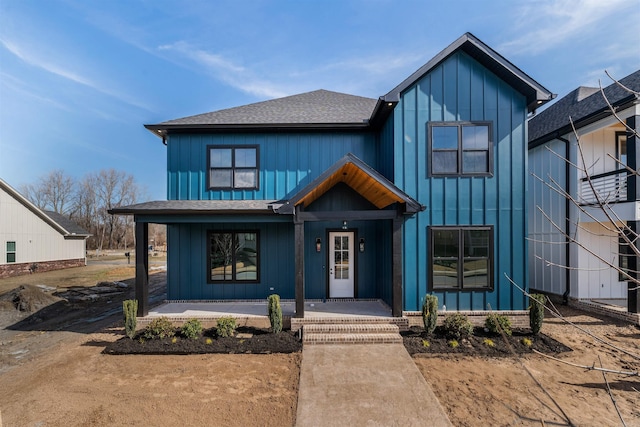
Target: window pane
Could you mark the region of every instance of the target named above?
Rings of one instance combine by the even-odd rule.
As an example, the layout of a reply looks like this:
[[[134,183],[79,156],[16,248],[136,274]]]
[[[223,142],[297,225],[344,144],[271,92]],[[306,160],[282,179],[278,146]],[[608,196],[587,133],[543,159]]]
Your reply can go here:
[[[489,130],[488,126],[462,126],[462,146],[463,150],[473,149],[488,150],[489,146]]]
[[[242,169],[234,171],[234,188],[257,188],[257,171],[254,169]]]
[[[458,285],[458,279],[457,274],[458,262],[455,260],[434,260],[433,271],[433,288],[456,288]]]
[[[211,148],[210,151],[210,167],[214,168],[215,167],[229,168],[232,167],[232,152],[231,148]]]
[[[462,156],[463,162],[463,173],[484,172],[489,172],[488,153],[487,151],[472,151],[470,152],[463,152]]]
[[[211,236],[211,280],[217,281],[232,280],[233,241],[231,233],[213,233]]]
[[[230,169],[212,169],[210,172],[210,187],[226,188],[230,188],[232,185],[231,172],[233,171]]]
[[[433,230],[434,251],[433,256],[435,258],[442,258],[453,257],[457,258],[459,255],[459,247],[458,230]]]
[[[480,260],[465,261],[463,265],[464,269],[463,288],[468,288],[489,287],[488,263],[488,259],[482,259]]]
[[[432,150],[443,149],[449,149],[458,150],[458,126],[432,126],[431,128],[432,136]]]
[[[242,233],[237,235],[236,242],[236,280],[257,280],[258,276],[257,253],[257,242],[256,233]]]
[[[457,173],[457,151],[432,151],[432,162],[433,174],[452,173]]]
[[[9,252],[15,252],[16,250],[16,242],[14,241],[10,241],[6,242],[6,251]]]
[[[11,253],[7,253],[6,255],[7,261],[5,262],[10,263],[15,263],[16,261],[16,256],[15,252]]]
[[[489,257],[489,230],[463,230],[464,240],[464,257]]]
[[[235,151],[235,167],[248,167],[246,168],[256,167],[256,148],[236,148]]]

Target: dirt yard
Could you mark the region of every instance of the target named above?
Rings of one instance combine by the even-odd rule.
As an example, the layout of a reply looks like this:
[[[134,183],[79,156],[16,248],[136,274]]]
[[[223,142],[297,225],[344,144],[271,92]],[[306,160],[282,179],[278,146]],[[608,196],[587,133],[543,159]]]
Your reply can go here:
[[[73,308],[57,302],[35,313],[0,310],[0,420],[3,427],[24,426],[95,426],[118,425],[168,426],[179,425],[246,426],[294,426],[301,353],[261,355],[240,354],[228,355],[213,354],[186,356],[118,356],[101,354],[105,344],[122,336],[120,306],[125,295],[101,299]],[[520,359],[504,357],[495,358],[453,355],[418,357],[414,359],[456,426],[565,425],[592,426],[622,426],[608,395],[602,373],[573,367],[536,355],[528,355]],[[563,360],[585,365],[601,364],[607,368],[639,371],[640,359],[608,348],[554,319],[546,319],[542,331],[574,350],[557,356]],[[638,355],[640,351],[640,330],[634,326],[564,308],[569,319]],[[640,377],[607,374],[609,385],[628,426],[640,426]],[[44,273],[34,274],[8,286],[0,280],[0,288],[5,291],[21,284],[42,284],[58,288],[67,283],[78,286],[81,281],[91,287],[98,280],[118,280],[107,272],[79,281],[72,277],[50,278]],[[163,298],[164,272],[150,275],[151,298]],[[58,316],[46,309],[53,307]]]

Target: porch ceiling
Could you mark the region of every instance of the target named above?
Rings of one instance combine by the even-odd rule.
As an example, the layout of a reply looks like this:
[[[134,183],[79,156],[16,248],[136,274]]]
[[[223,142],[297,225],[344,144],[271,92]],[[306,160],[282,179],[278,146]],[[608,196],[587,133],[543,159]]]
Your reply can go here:
[[[365,198],[379,209],[384,208],[396,202],[403,203],[403,199],[391,191],[372,176],[356,165],[352,163],[346,163],[330,175],[295,203],[296,207],[301,204],[308,206],[340,182],[345,183]]]

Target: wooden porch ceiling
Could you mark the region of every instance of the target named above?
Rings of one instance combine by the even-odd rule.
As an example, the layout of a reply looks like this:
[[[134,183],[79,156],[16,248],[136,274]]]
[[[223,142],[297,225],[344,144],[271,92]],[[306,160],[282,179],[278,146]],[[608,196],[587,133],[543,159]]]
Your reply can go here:
[[[378,208],[382,209],[396,202],[403,203],[403,199],[391,191],[372,176],[353,163],[346,163],[338,169],[297,202],[296,206],[302,204],[308,206],[337,184],[341,182],[345,183]]]

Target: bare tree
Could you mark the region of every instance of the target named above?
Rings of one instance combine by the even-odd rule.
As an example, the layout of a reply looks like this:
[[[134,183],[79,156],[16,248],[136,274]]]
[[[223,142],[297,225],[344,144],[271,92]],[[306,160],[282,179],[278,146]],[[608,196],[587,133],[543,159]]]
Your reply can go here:
[[[29,184],[21,187],[22,194],[38,207],[45,210],[51,210],[64,215],[70,214],[73,209],[73,200],[76,193],[76,185],[74,179],[66,174],[63,170],[54,170],[39,178],[37,184]]]

